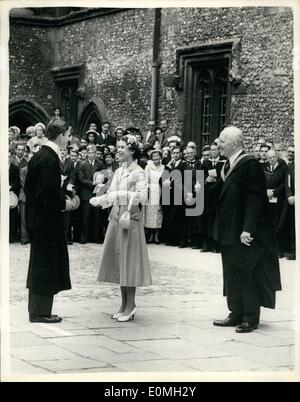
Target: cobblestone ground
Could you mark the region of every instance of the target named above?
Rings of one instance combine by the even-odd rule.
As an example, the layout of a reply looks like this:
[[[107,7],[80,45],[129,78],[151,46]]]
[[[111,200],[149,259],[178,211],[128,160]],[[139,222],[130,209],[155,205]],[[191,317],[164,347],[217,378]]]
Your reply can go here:
[[[64,321],[57,325],[29,324],[26,307],[27,295],[25,285],[30,246],[12,245],[10,249],[11,317],[11,374],[22,374],[137,372],[179,372],[192,373],[215,372],[293,372],[295,363],[294,348],[295,340],[294,303],[295,263],[284,259],[280,260],[284,291],[278,294],[278,306],[276,310],[262,309],[260,329],[250,334],[236,334],[233,328],[217,328],[212,326],[213,318],[224,318],[227,314],[226,303],[222,295],[221,255],[211,253],[201,254],[199,250],[183,249],[153,245],[148,246],[154,286],[138,290],[137,298],[138,312],[135,321],[128,323],[117,323],[109,317],[118,309],[119,291],[117,286],[97,283],[96,279],[102,252],[102,245],[77,245],[69,246],[71,272],[73,289],[59,294],[55,297],[54,312],[63,315]]]

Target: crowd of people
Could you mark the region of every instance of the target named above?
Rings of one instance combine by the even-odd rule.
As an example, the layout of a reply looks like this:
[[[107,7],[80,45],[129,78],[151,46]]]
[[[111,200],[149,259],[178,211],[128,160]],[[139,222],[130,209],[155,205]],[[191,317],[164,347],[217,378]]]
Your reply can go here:
[[[84,244],[89,242],[103,243],[108,224],[109,209],[96,208],[89,202],[91,198],[105,193],[109,187],[115,172],[120,164],[118,153],[118,141],[126,135],[138,144],[139,153],[137,162],[145,171],[148,184],[148,201],[142,206],[143,222],[148,243],[162,243],[179,248],[190,247],[206,252],[219,252],[219,245],[214,239],[214,226],[217,209],[217,201],[209,190],[220,178],[227,158],[220,156],[218,139],[200,149],[193,141],[185,143],[180,135],[175,134],[168,126],[167,120],[162,120],[158,127],[153,120],[148,123],[148,129],[144,132],[134,127],[124,128],[119,126],[112,132],[110,122],[104,122],[99,133],[96,123],[91,123],[89,129],[79,138],[75,136],[70,125],[68,147],[60,150],[61,190],[67,199],[76,200],[73,210],[64,212],[65,236],[68,244],[79,243]],[[281,144],[260,137],[253,145],[253,149],[248,151],[259,161],[264,171],[271,215],[278,246],[278,256],[295,260],[295,208],[294,185],[294,149],[291,145],[284,150]],[[25,223],[26,199],[24,188],[29,161],[47,142],[44,123],[39,123],[27,128],[25,133],[21,133],[19,128],[15,126],[9,128],[9,180],[10,192],[18,196],[18,204],[11,205],[10,214],[10,242],[30,243]],[[192,193],[184,194],[182,205],[175,203],[176,179],[168,177],[175,170],[182,172],[189,170],[192,174]],[[192,207],[190,201],[198,191],[204,190],[204,212],[198,216],[186,216],[186,209]],[[170,202],[165,205],[161,196],[163,187],[170,191]],[[204,171],[203,187],[196,179],[196,170]],[[59,119],[59,114],[56,110],[54,118]]]

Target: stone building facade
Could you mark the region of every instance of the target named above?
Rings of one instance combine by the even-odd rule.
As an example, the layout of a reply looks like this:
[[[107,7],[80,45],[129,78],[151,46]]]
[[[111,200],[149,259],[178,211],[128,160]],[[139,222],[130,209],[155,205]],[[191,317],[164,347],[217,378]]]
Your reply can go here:
[[[47,121],[56,106],[60,106],[66,118],[72,123],[78,135],[82,135],[93,119],[100,125],[107,120],[112,123],[113,128],[119,125],[126,127],[134,126],[146,131],[148,119],[168,119],[170,126],[186,139],[193,139],[201,146],[212,141],[226,124],[235,124],[243,129],[248,147],[261,136],[288,144],[293,142],[294,128],[293,57],[293,9],[283,7],[233,7],[229,8],[104,9],[74,9],[45,15],[38,9],[12,10],[10,18],[10,124],[25,126],[40,120]]]

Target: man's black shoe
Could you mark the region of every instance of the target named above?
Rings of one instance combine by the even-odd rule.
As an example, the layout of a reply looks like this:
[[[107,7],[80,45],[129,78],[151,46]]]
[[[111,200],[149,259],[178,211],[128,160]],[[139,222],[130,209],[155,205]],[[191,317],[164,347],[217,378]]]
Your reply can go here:
[[[214,326],[225,327],[236,327],[236,326],[241,324],[242,321],[238,321],[233,319],[229,317],[225,318],[227,319],[221,320],[214,320],[213,323]]]
[[[31,316],[29,317],[29,321],[32,323],[47,323],[51,324],[56,323],[60,323],[62,320],[62,318],[58,316],[54,315],[49,316],[51,317],[43,316]]]
[[[186,248],[187,246],[187,244],[185,243],[180,243],[178,247],[181,248]]]
[[[236,328],[236,333],[249,333],[257,329],[258,327],[258,325],[256,324],[251,324],[247,322],[244,322]]]

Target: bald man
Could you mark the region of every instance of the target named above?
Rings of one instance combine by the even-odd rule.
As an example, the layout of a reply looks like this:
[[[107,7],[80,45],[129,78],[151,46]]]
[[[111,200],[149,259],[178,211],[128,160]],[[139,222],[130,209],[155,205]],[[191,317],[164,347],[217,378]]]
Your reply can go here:
[[[214,236],[220,245],[222,257],[224,284],[224,294],[227,298],[227,302],[230,313],[226,319],[213,321],[215,326],[224,327],[235,326],[237,333],[249,333],[256,329],[259,323],[260,313],[260,307],[275,308],[275,299],[276,291],[281,289],[279,266],[275,237],[269,212],[269,207],[266,184],[263,170],[260,164],[253,155],[247,155],[243,149],[243,136],[241,130],[235,127],[227,127],[220,133],[220,150],[222,155],[228,158],[221,172],[221,177],[210,190],[218,197]]]

